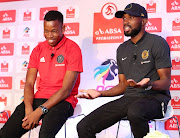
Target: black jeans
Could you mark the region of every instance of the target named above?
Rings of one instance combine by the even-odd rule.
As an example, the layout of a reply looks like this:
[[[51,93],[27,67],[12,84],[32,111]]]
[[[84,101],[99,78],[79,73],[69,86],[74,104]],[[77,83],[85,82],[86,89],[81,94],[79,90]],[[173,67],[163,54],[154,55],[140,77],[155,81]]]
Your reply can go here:
[[[55,138],[55,136],[66,121],[71,115],[73,115],[74,110],[70,103],[65,101],[61,101],[60,103],[51,108],[47,114],[42,115],[42,126],[41,126],[39,134],[39,138]],[[12,115],[5,124],[0,131],[0,138],[19,138],[29,130],[23,129],[22,126],[22,119],[24,118],[25,114],[25,106],[23,101],[21,104],[17,106],[13,114]],[[47,99],[34,99],[33,106],[34,110],[35,109],[40,105],[44,103]]]
[[[163,117],[161,104],[158,100],[151,96],[137,97],[126,97],[124,96],[114,101],[112,101],[100,107],[81,120],[78,124],[77,127],[79,138],[95,138],[96,133],[98,133],[107,128],[113,125],[124,117],[128,117],[129,122],[130,120],[131,129],[135,138],[142,138],[149,132],[149,128],[148,121],[152,119],[158,118],[162,118]]]

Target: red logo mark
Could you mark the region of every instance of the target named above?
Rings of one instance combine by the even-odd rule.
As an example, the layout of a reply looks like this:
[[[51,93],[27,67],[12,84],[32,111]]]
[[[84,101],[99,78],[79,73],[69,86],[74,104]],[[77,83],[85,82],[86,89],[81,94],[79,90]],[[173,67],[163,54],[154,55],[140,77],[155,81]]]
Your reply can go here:
[[[176,18],[172,23],[172,31],[179,31],[180,29],[180,18]]]
[[[73,7],[69,7],[66,11],[66,18],[75,18],[75,9]]]
[[[152,0],[150,0],[147,4],[147,8],[146,9],[148,13],[156,13],[156,3]]]
[[[0,77],[0,89],[12,89],[12,77]]]
[[[160,18],[150,18],[150,20],[149,18],[145,28],[147,32],[161,32],[162,30],[162,19]]]
[[[31,15],[32,17],[31,13],[32,14],[30,10],[26,10],[24,13],[23,21],[30,21],[31,19]]]
[[[8,110],[5,110],[6,112],[4,112],[0,114],[0,123],[6,123],[6,121],[8,120],[8,116],[10,117],[11,116],[11,111]],[[8,112],[6,113],[6,112]],[[8,113],[8,115],[7,114]]]
[[[8,64],[5,60],[2,64],[1,62],[1,72],[8,72]]]
[[[174,96],[171,100],[171,105],[172,105],[174,109],[180,109],[180,101],[179,96]]]
[[[167,43],[169,44],[171,52],[172,51],[180,51],[180,36],[170,36],[166,38]]]
[[[29,45],[25,43],[22,47],[22,55],[28,55],[30,52],[30,46]]]
[[[58,10],[58,7],[46,7],[44,8],[40,8],[40,20],[44,20],[44,17],[48,11],[53,10]]]
[[[6,97],[3,93],[0,97],[0,102],[4,102],[5,107],[7,104],[7,95]]]
[[[172,75],[171,78],[171,83],[170,90],[180,90],[180,75]]]
[[[0,43],[0,56],[10,56],[14,54],[14,43]]]
[[[167,120],[165,123],[165,130],[177,130],[178,126],[177,127],[177,122],[175,118],[174,118]],[[178,119],[179,121],[180,119],[180,115],[176,115],[176,116]]]
[[[4,23],[15,22],[16,10],[10,10],[6,11],[0,11],[0,23]]]
[[[79,23],[67,23],[63,24],[65,25],[65,30],[64,34],[67,36],[78,36],[79,34]]]
[[[167,0],[167,11],[168,13],[173,12],[180,12],[180,4],[179,0]]]

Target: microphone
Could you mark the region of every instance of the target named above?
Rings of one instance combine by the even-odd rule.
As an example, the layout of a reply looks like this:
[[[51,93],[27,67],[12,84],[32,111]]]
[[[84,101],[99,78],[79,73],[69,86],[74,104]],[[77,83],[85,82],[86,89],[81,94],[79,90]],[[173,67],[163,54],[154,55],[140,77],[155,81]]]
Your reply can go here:
[[[133,56],[133,60],[134,62],[137,58],[137,55],[135,53]]]
[[[53,58],[55,54],[53,52],[51,55],[51,60]]]

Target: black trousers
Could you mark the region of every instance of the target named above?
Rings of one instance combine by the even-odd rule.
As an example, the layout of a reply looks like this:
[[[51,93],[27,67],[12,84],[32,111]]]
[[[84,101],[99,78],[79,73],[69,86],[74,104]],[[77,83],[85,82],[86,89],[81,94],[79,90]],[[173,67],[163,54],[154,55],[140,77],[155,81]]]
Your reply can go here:
[[[51,108],[47,114],[42,115],[42,125],[40,129],[39,136],[39,138],[55,138],[55,136],[66,121],[71,115],[73,115],[74,110],[70,103],[65,101],[61,101],[60,103]],[[0,131],[0,138],[19,138],[24,134],[30,130],[23,129],[22,126],[22,119],[24,118],[25,114],[25,106],[23,101],[21,104],[17,106],[13,114],[12,115],[5,124]],[[44,103],[47,99],[34,99],[33,106],[34,110],[35,109],[40,105]]]
[[[137,97],[126,97],[124,96],[114,101],[112,101],[100,107],[81,120],[78,124],[77,127],[79,138],[95,138],[96,133],[98,133],[107,128],[113,125],[124,117],[128,117],[129,122],[130,120],[131,129],[135,138],[142,138],[149,132],[149,128],[148,121],[152,119],[158,118],[162,118],[163,116],[161,103],[158,100],[151,96]]]

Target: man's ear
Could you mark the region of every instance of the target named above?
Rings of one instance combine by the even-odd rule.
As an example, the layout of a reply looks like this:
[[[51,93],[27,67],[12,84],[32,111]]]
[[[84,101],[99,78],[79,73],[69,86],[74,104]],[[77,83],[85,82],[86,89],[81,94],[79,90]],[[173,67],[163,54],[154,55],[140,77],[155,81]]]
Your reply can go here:
[[[62,31],[64,34],[65,30],[65,25],[63,25],[62,27]]]
[[[148,20],[147,18],[143,18],[142,23],[143,26],[145,26]]]

